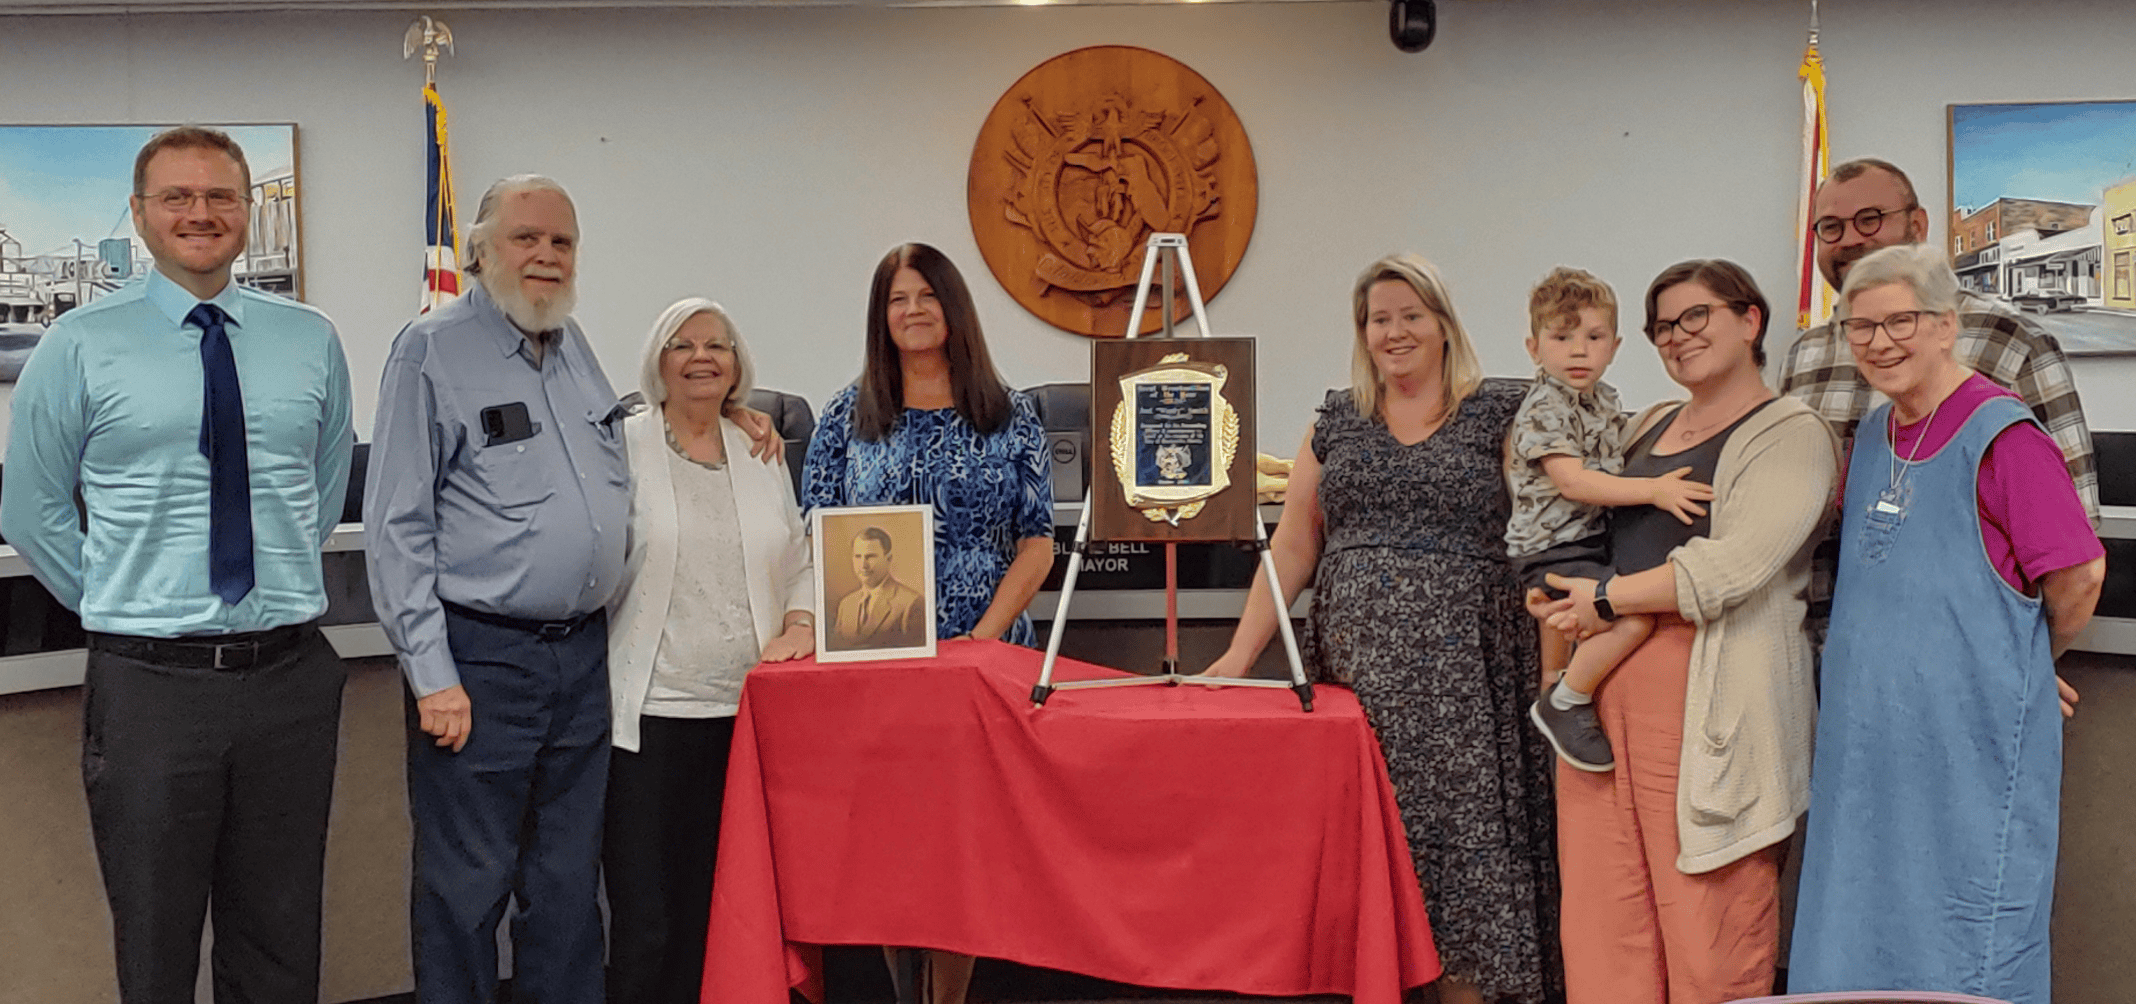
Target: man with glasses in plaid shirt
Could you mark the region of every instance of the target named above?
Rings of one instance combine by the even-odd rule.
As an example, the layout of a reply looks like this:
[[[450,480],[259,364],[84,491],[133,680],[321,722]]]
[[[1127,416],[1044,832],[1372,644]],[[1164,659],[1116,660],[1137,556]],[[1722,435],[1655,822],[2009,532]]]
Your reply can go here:
[[[2054,337],[2008,304],[1961,289],[1958,304],[1960,330],[1955,350],[1957,361],[2020,395],[2060,448],[2088,515],[2096,526],[2099,518],[2097,474],[2092,442],[2068,362]],[[1890,246],[1927,241],[1928,216],[1905,173],[1887,161],[1861,157],[1836,166],[1816,194],[1812,227],[1820,273],[1837,290],[1851,266],[1866,254]],[[1850,452],[1857,425],[1874,403],[1874,393],[1860,375],[1847,342],[1830,322],[1802,332],[1786,354],[1779,378],[1779,392],[1800,397],[1831,424]],[[1820,646],[1828,619],[1839,542],[1836,534],[1820,544],[1813,567],[1809,623]],[[2065,702],[2075,696],[2064,684]]]

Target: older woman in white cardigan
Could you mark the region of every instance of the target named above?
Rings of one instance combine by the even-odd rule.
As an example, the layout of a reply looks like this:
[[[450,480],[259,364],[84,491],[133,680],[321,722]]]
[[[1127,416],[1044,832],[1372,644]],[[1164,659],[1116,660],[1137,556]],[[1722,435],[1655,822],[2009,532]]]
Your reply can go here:
[[[751,458],[751,437],[732,421],[751,387],[752,365],[730,316],[710,299],[690,298],[671,305],[657,319],[645,345],[640,388],[652,406],[623,423],[634,487],[627,574],[612,608],[609,659],[614,734],[603,855],[611,920],[610,1001],[616,1004],[698,1001],[726,768],[744,676],[756,663],[800,658],[814,652],[812,569],[806,535],[786,471]]]

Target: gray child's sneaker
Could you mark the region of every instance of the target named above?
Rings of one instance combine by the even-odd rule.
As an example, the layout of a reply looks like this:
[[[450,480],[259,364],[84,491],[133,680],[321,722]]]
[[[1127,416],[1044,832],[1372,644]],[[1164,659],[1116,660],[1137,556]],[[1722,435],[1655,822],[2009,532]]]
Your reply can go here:
[[[1567,710],[1559,710],[1551,703],[1548,690],[1543,697],[1531,705],[1529,716],[1565,762],[1576,769],[1589,772],[1608,772],[1614,768],[1614,758],[1610,743],[1601,728],[1592,703],[1577,705]]]

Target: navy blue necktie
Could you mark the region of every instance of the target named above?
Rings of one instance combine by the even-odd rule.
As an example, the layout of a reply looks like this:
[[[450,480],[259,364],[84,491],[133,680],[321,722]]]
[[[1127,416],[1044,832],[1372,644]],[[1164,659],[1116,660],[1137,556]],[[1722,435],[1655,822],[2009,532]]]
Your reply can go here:
[[[200,350],[204,379],[204,405],[198,445],[210,468],[209,568],[211,589],[227,604],[236,605],[252,590],[255,580],[253,556],[254,544],[243,398],[233,353],[225,328],[226,314],[214,304],[201,303],[185,319],[203,331]]]

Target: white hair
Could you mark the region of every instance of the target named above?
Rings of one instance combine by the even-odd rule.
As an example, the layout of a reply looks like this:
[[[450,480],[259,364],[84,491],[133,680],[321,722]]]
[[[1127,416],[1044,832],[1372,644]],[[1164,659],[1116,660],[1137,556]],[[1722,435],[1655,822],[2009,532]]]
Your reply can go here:
[[[1903,285],[1911,290],[1920,309],[1939,314],[1954,312],[1957,308],[1959,284],[1941,248],[1926,244],[1901,244],[1879,249],[1857,260],[1848,271],[1840,291],[1841,310],[1851,313],[1852,298],[1862,291],[1888,285]]]
[[[708,314],[718,319],[732,345],[736,362],[733,385],[729,391],[721,410],[745,403],[754,386],[754,367],[746,344],[731,317],[719,303],[703,297],[688,297],[671,304],[655,320],[644,346],[640,371],[640,389],[647,401],[655,406],[663,405],[667,398],[667,388],[661,374],[661,358],[668,342],[687,321],[700,314]]]

